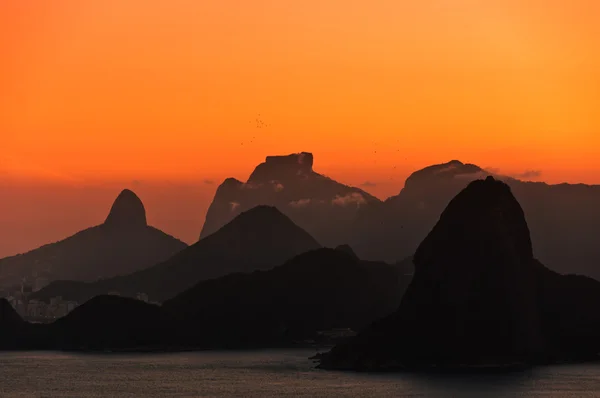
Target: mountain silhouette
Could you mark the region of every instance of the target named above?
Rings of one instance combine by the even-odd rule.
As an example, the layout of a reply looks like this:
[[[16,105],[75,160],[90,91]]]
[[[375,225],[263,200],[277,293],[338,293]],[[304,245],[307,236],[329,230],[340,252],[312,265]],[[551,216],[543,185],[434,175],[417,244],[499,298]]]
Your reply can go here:
[[[110,228],[127,228],[136,229],[145,228],[147,225],[146,214],[144,206],[142,202],[136,194],[130,190],[127,189],[122,191],[115,201],[104,224]]]
[[[95,297],[75,309],[64,317],[47,326],[44,331],[36,336],[38,341],[43,341],[46,349],[77,350],[111,350],[153,347],[162,344],[166,335],[164,330],[168,325],[163,317],[160,307],[130,298],[103,295]]]
[[[0,297],[0,330],[4,330],[17,325],[21,324],[24,322],[22,319],[6,299]]]
[[[410,279],[395,265],[362,261],[355,256],[342,250],[328,249],[315,249],[299,255],[272,269],[255,271],[251,273],[233,273],[219,278],[203,281],[164,303],[161,307],[128,298],[106,295],[96,296],[52,324],[36,327],[29,323],[17,342],[20,349],[86,350],[167,350],[288,346],[299,340],[320,339],[319,332],[335,328],[361,330],[375,319],[390,314],[398,305]]]
[[[434,226],[440,214],[451,200],[456,195],[472,181],[491,175],[509,185],[514,195],[524,209],[536,257],[553,270],[562,273],[576,273],[600,279],[600,246],[596,243],[600,232],[600,186],[591,186],[580,184],[568,184],[550,185],[539,182],[525,182],[511,177],[496,175],[477,166],[454,160],[447,163],[430,166],[415,172],[407,178],[405,185],[399,194],[379,205],[361,207],[353,228],[353,235],[347,240],[361,258],[395,261],[412,255],[420,243]]]
[[[15,349],[21,347],[27,339],[26,330],[28,325],[17,313],[6,299],[0,297],[0,350]]]
[[[186,244],[159,230],[147,225],[145,209],[141,201],[132,191],[124,190],[116,199],[105,222],[100,225],[82,231],[61,241],[43,246],[27,253],[0,260],[0,285],[20,284],[23,277],[30,277],[35,274],[54,280],[66,279],[84,281],[90,281],[130,273],[150,266],[166,259],[185,248]]]
[[[600,282],[581,276],[563,276],[548,269],[535,259],[525,214],[508,185],[489,176],[485,179],[472,182],[450,202],[431,231],[419,246],[413,258],[415,269],[414,277],[395,313],[375,323],[363,333],[347,343],[336,347],[322,358],[321,368],[366,370],[381,369],[414,369],[493,365],[502,366],[518,363],[531,364],[550,361],[587,358],[596,354],[600,348],[597,337],[600,332],[600,316],[595,309],[600,303]]]
[[[245,345],[267,346],[315,337],[319,331],[335,328],[350,328],[359,331],[377,318],[391,313],[398,305],[410,278],[402,275],[397,267],[382,263],[361,261],[355,256],[344,251],[324,248],[301,254],[273,269],[245,274],[232,274],[216,279],[204,281],[163,304],[163,309],[184,322],[178,341],[186,341],[188,345],[228,346]]]
[[[31,296],[46,301],[55,296],[61,296],[66,299],[82,302],[94,296],[116,291],[125,296],[134,297],[141,292],[148,294],[151,300],[164,301],[185,290],[202,280],[217,278],[231,273],[270,269],[299,254],[320,247],[318,242],[273,206],[258,206],[240,214],[233,220],[219,230],[180,252],[168,260],[143,270],[128,275],[111,278],[91,283],[81,283],[70,281],[55,282]]]
[[[242,212],[258,205],[268,205],[275,206],[299,226],[308,232],[324,245],[332,247],[344,243],[344,238],[360,207],[381,201],[361,189],[344,185],[313,171],[313,154],[305,152],[284,156],[268,156],[265,162],[257,166],[245,183],[232,178],[226,179],[218,188],[212,203],[208,210],[200,238],[210,235]]]

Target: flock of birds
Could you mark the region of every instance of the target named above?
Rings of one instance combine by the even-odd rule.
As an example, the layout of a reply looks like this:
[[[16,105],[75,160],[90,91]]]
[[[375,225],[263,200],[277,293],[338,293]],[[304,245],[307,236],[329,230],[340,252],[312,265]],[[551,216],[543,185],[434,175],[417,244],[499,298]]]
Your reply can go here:
[[[262,120],[261,115],[262,114],[258,114],[256,118],[254,120],[250,120],[249,123],[250,124],[254,123],[257,129],[261,129],[271,127],[271,124],[266,123]],[[250,144],[253,143],[256,138],[256,136],[252,136],[250,140],[248,141]],[[392,180],[395,178],[391,177],[388,179]],[[377,145],[377,142],[373,142],[374,145]],[[374,150],[375,155],[377,152],[377,150]],[[244,145],[244,142],[241,142],[241,145]],[[400,152],[400,149],[397,149],[397,152]],[[393,166],[393,169],[396,169],[396,166]],[[398,142],[399,144],[399,139]]]
[[[266,128],[271,126],[271,124],[268,124],[263,121],[260,116],[261,116],[259,113],[258,116],[254,119],[256,120],[251,120],[250,119],[249,124],[255,123],[255,127],[258,129]],[[253,143],[256,138],[256,136],[252,136],[252,137],[249,141],[249,143]],[[241,145],[244,145],[244,142],[241,142]]]

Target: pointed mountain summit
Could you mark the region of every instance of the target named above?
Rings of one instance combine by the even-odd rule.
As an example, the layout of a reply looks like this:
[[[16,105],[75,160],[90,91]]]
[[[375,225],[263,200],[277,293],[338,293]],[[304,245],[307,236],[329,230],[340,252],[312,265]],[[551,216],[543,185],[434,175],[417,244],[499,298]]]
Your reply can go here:
[[[46,301],[58,295],[70,300],[84,301],[94,296],[116,291],[125,296],[134,297],[140,292],[147,293],[151,300],[164,301],[189,288],[200,281],[224,276],[233,273],[250,273],[254,271],[270,269],[301,253],[321,247],[319,243],[305,231],[299,227],[275,207],[262,205],[243,212],[216,232],[208,236],[169,259],[152,267],[125,276],[108,279],[89,284],[66,282],[56,282],[33,296]]]
[[[508,185],[491,177],[472,182],[451,201],[441,215],[438,222],[418,248],[413,259],[415,267],[414,277],[396,313],[376,323],[348,344],[338,346],[325,356],[321,365],[326,368],[366,369],[413,368],[479,366],[503,366],[515,363],[535,363],[567,355],[596,354],[600,345],[589,337],[600,331],[600,316],[594,312],[600,302],[600,283],[584,277],[562,276],[547,269],[534,258],[528,227],[523,210]],[[558,314],[570,314],[570,320],[557,326]],[[554,340],[563,342],[559,349]],[[578,345],[583,339],[588,345]]]
[[[268,156],[265,161],[257,166],[245,183],[229,177],[220,185],[208,210],[200,238],[204,238],[217,230],[242,212],[258,205],[275,206],[295,223],[312,235],[320,242],[328,246],[335,246],[345,242],[345,237],[359,209],[373,203],[381,203],[378,199],[360,189],[341,184],[312,170],[315,157],[308,151],[284,156]]]
[[[27,253],[0,260],[0,285],[13,285],[21,283],[22,278],[32,279],[36,277],[43,277],[50,281],[61,279],[88,281],[129,273],[152,265],[165,260],[186,247],[187,245],[155,228],[147,225],[144,205],[135,193],[129,190],[124,190],[118,196],[111,208],[108,216],[103,224],[83,230],[61,241],[43,246]]]
[[[143,228],[147,226],[146,213],[143,203],[135,193],[125,188],[119,195],[112,206],[104,225],[116,228]]]

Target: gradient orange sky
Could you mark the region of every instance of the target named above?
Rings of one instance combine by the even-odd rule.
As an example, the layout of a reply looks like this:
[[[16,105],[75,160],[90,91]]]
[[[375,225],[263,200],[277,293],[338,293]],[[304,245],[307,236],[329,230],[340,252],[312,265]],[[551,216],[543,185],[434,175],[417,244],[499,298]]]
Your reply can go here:
[[[44,243],[43,239],[59,238],[104,217],[113,197],[124,184],[142,183],[151,223],[189,242],[198,236],[205,210],[217,185],[203,183],[206,179],[217,182],[230,175],[244,180],[265,155],[307,151],[315,153],[315,169],[353,186],[373,182],[368,190],[381,197],[397,194],[407,174],[425,165],[458,159],[512,174],[539,169],[543,181],[600,183],[600,2],[594,0],[394,0],[212,1],[180,0],[0,1],[0,180],[5,198],[0,200],[0,226],[14,231],[9,236],[0,230],[0,256]],[[40,217],[50,212],[57,216],[25,227],[15,214],[27,214],[55,202],[63,205],[40,212]],[[74,198],[87,199],[72,222],[60,222],[59,209]],[[160,196],[167,185],[180,194]],[[268,125],[257,129],[256,118]],[[179,214],[187,207],[194,215]],[[23,236],[13,234],[17,224]]]

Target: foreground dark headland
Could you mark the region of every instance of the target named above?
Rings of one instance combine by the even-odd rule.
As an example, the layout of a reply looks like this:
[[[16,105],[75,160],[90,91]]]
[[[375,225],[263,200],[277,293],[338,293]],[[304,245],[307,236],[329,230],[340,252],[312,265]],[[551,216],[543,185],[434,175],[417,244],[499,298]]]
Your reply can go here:
[[[320,367],[326,369],[363,370],[424,370],[531,365],[561,361],[584,360],[595,358],[600,350],[600,283],[587,277],[571,275],[563,276],[548,269],[534,258],[528,227],[521,207],[506,184],[489,177],[472,183],[452,200],[433,229],[419,247],[414,256],[415,274],[397,311],[373,324],[353,339],[337,346],[320,358]]]

